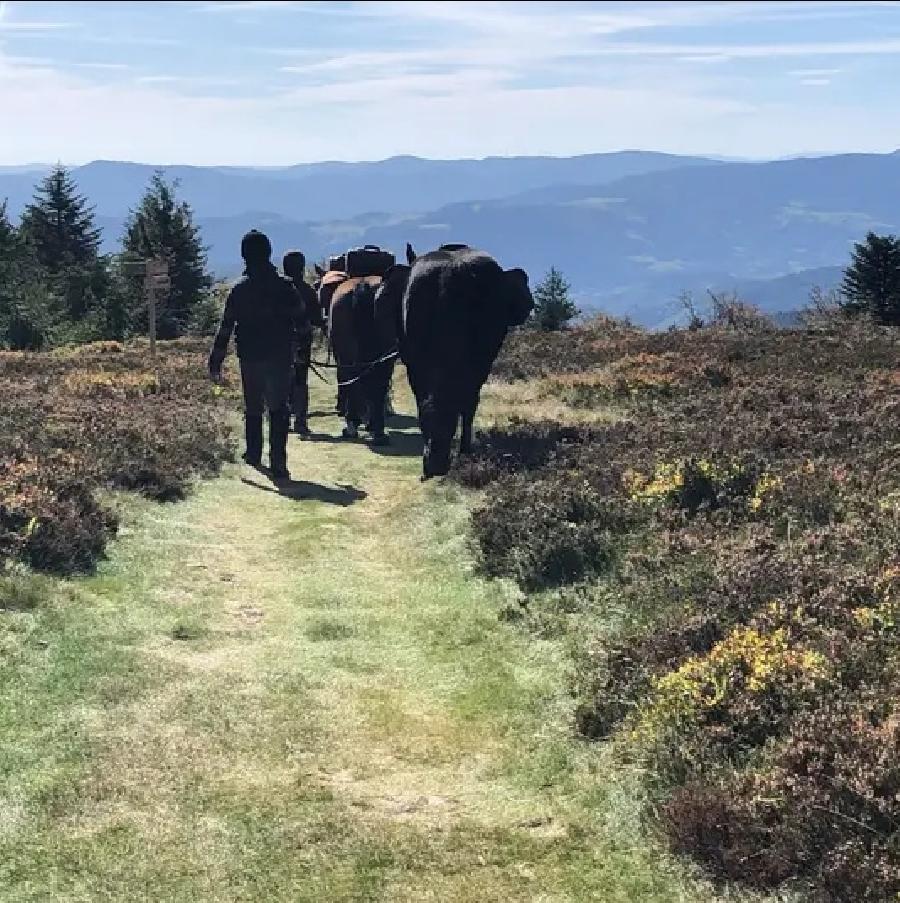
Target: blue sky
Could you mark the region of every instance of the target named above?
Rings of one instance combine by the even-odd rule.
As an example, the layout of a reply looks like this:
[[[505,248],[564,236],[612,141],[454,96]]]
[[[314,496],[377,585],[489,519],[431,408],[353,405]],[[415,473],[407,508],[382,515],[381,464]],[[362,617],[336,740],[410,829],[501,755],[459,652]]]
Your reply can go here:
[[[900,2],[617,2],[315,2],[190,0],[178,3],[0,2],[0,166],[61,160],[72,165],[99,158],[161,163],[276,165],[327,159],[378,159],[397,154],[448,157],[524,154],[570,154],[633,148],[755,157],[821,152],[895,150],[900,141]]]

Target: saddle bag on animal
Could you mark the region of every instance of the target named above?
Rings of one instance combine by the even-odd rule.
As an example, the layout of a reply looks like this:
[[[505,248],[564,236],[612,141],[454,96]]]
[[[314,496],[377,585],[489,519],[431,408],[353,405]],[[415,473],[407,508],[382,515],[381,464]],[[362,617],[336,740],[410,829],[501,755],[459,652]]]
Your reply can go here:
[[[346,254],[341,254],[343,255],[331,256],[328,260],[328,267],[329,271],[344,272],[346,269]]]
[[[395,262],[395,257],[392,253],[385,251],[374,245],[366,245],[366,246],[348,251],[346,255],[346,271],[350,277],[383,276]]]

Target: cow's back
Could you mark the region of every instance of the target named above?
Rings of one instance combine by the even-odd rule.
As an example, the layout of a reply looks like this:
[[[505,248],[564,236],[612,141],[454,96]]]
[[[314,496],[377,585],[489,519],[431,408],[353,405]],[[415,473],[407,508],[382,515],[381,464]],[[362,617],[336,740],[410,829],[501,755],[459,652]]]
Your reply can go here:
[[[381,276],[365,277],[347,278],[336,286],[331,300],[328,323],[329,327],[329,339],[337,362],[341,364],[350,364],[364,362],[367,356],[364,352],[363,346],[368,344],[359,333],[355,304],[354,293],[363,286],[374,294],[381,282]],[[372,340],[373,347],[379,347],[384,343],[377,331]],[[373,323],[371,329],[378,330],[378,323]]]
[[[404,358],[412,369],[453,372],[456,378],[483,384],[507,331],[501,297],[503,272],[498,263],[484,252],[465,247],[458,249],[443,249],[421,256],[413,267],[403,305]]]

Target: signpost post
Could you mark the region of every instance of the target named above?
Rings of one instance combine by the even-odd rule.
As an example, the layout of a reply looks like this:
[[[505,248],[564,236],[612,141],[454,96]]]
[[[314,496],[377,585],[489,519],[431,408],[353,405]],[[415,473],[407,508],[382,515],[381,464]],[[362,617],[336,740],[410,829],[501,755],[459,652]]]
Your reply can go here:
[[[151,357],[155,362],[156,356],[157,300],[161,301],[168,297],[171,285],[168,260],[162,256],[146,259],[144,287],[148,302],[150,350]]]

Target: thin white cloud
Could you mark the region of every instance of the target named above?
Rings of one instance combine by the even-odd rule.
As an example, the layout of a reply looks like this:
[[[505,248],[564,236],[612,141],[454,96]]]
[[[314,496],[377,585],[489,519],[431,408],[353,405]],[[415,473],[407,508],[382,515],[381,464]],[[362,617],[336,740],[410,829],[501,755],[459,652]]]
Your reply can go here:
[[[17,21],[0,19],[0,31],[5,32],[10,32],[51,31],[75,28],[75,23],[56,21],[29,21],[21,20]]]
[[[806,78],[801,80],[800,84],[806,86],[827,86],[831,84],[831,79],[825,78]]]
[[[160,38],[136,35],[94,35],[83,40],[87,42],[106,45],[170,48],[184,46],[185,42],[174,38]]]
[[[677,62],[704,64],[718,64],[730,61],[730,56],[723,54],[709,53],[707,54],[696,54],[676,57]]]
[[[152,74],[137,77],[132,81],[137,85],[156,86],[170,86],[205,87],[209,88],[220,87],[232,87],[244,84],[240,79],[235,78],[208,76],[194,76],[170,74]]]
[[[7,56],[5,59],[7,64],[11,66],[25,68],[41,68],[53,66],[55,61],[50,58],[46,57],[14,56]]]
[[[788,75],[799,78],[822,78],[840,74],[843,70],[836,68],[813,68],[811,69],[798,69],[789,71]]]
[[[137,77],[134,81],[138,84],[152,85],[153,84],[168,84],[180,82],[182,77],[175,75],[148,75]]]
[[[0,31],[12,32],[17,31],[38,31],[68,29],[73,27],[73,23],[61,22],[49,22],[26,21],[8,22],[0,21]]]
[[[290,10],[315,8],[318,4],[307,2],[295,2],[295,0],[234,0],[230,2],[223,0],[223,2],[213,2],[201,4],[200,10],[206,12],[260,12],[276,10]]]
[[[617,56],[654,57],[719,56],[734,59],[761,59],[782,57],[835,56],[900,55],[900,39],[853,41],[741,44],[703,44],[621,43],[608,42],[597,52],[602,55]]]
[[[7,0],[0,0],[0,31],[29,31],[52,30],[71,28],[73,24],[69,22],[24,20],[16,19],[13,15],[13,4]]]
[[[475,30],[521,28],[526,22],[535,27],[553,28],[555,24],[576,21],[583,26],[594,26],[594,33],[614,33],[639,28],[698,25],[747,21],[830,18],[836,15],[853,16],[866,9],[900,8],[900,0],[736,0],[680,3],[663,0],[648,2],[630,0],[626,3],[610,4],[598,12],[599,5],[576,2],[516,2],[512,0],[468,0],[464,3],[448,0],[366,0],[353,5],[352,14],[376,15],[460,24]]]
[[[124,71],[132,68],[128,64],[116,62],[105,62],[80,61],[68,64],[77,68],[102,71]]]

